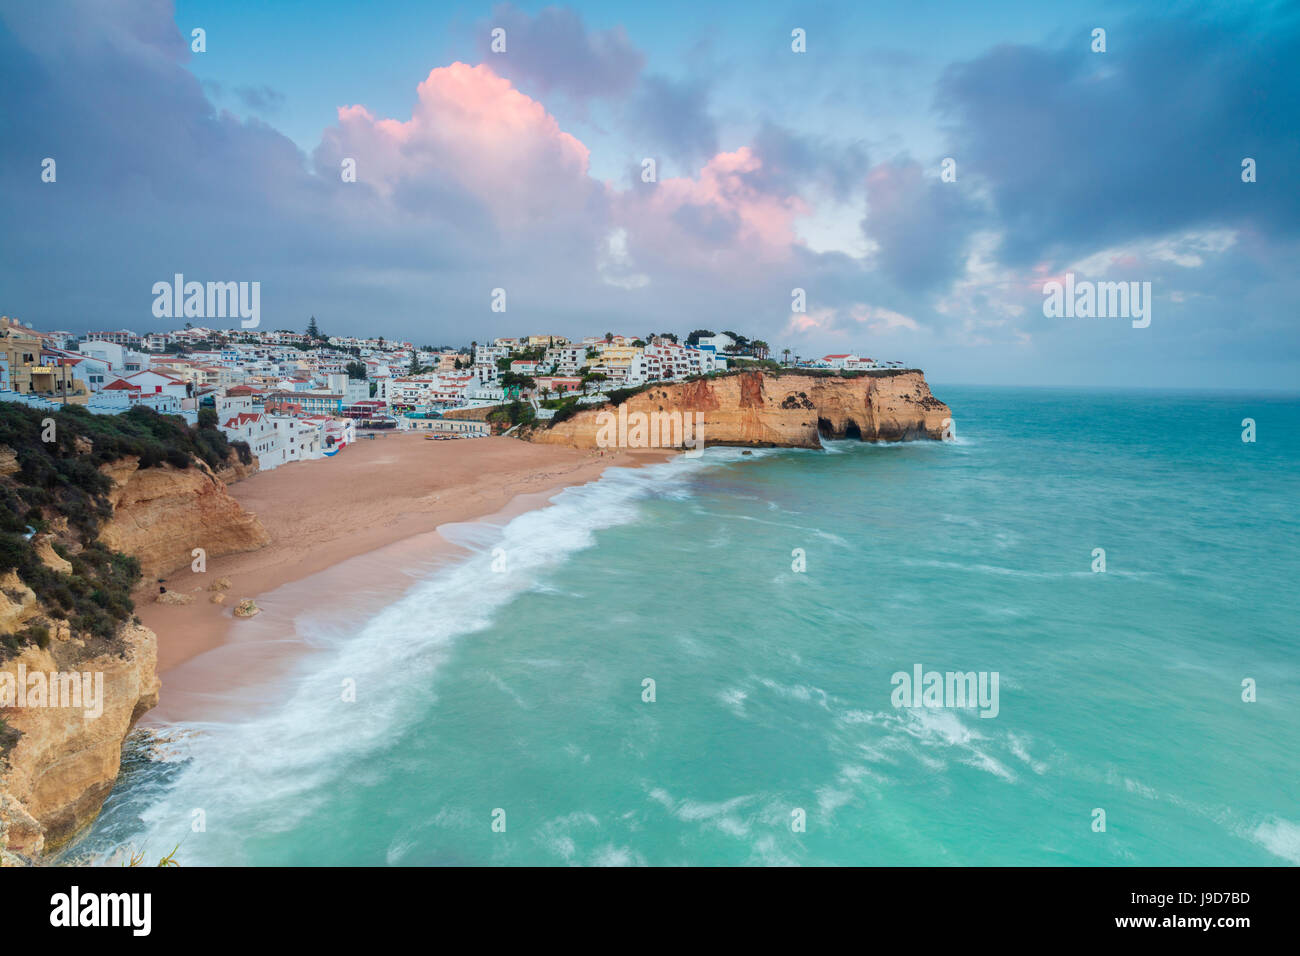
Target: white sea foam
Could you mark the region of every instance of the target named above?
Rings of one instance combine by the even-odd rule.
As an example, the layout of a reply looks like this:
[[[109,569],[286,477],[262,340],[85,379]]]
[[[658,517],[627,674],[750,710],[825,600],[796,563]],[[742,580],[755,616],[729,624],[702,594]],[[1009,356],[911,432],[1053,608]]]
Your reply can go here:
[[[1067,578],[1100,578],[1104,577],[1145,578],[1153,576],[1154,572],[1144,571],[1108,569],[1104,575],[1097,574],[1086,568],[1074,571],[1033,571],[978,563],[972,564],[940,560],[903,558],[901,564],[912,567],[926,567],[1029,579],[1052,580]]]
[[[424,713],[435,695],[435,676],[457,640],[487,628],[498,611],[574,553],[593,545],[595,531],[636,520],[639,500],[683,488],[697,470],[741,457],[708,449],[702,459],[679,458],[640,469],[611,469],[597,482],[558,493],[550,507],[521,514],[503,526],[464,524],[446,528],[446,537],[471,551],[464,561],[440,568],[356,627],[332,628],[318,610],[295,621],[299,637],[320,649],[304,659],[290,677],[274,688],[277,702],[249,716],[171,728],[186,733],[185,761],[162,794],[139,813],[139,825],[124,833],[121,821],[99,841],[170,847],[182,839],[186,864],[238,864],[246,862],[245,839],[261,831],[288,831],[310,816],[325,800],[363,775],[367,757],[388,745]],[[208,833],[190,833],[191,809],[205,810]],[[492,571],[493,548],[507,550],[509,574]],[[521,707],[527,705],[493,674],[484,676]],[[356,702],[343,701],[344,686],[355,686]],[[619,862],[624,852],[610,847],[608,861]],[[399,844],[392,849],[400,857],[406,850]]]
[[[1284,819],[1278,818],[1261,824],[1254,829],[1253,836],[1256,841],[1271,853],[1296,865],[1300,865],[1300,826]]]
[[[729,688],[719,693],[719,698],[726,707],[738,717],[745,717],[744,703],[748,696],[746,692],[738,688]]]
[[[828,696],[825,691],[820,688],[797,684],[786,685],[769,678],[760,678],[759,683],[770,690],[783,697],[804,702],[815,702],[825,709],[829,710]]]
[[[591,860],[591,865],[605,867],[645,866],[644,857],[629,848],[615,846],[611,844],[599,849]]]
[[[539,845],[567,862],[575,860],[579,847],[574,835],[600,829],[600,821],[588,812],[575,812],[548,821],[541,827],[541,831],[535,838]]]

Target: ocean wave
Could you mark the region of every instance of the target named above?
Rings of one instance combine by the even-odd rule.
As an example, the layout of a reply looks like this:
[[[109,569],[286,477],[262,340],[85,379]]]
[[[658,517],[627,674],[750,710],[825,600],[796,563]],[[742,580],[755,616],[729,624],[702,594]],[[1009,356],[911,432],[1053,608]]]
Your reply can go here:
[[[660,804],[677,820],[684,823],[697,824],[708,829],[713,829],[732,837],[741,838],[747,837],[752,829],[752,820],[741,816],[736,812],[753,805],[757,798],[753,795],[744,795],[722,801],[704,802],[687,799],[674,799],[664,788],[654,788],[648,794],[651,799]]]
[[[1086,568],[1075,571],[1037,571],[982,564],[968,564],[960,562],[925,559],[904,558],[900,563],[912,567],[924,567],[1021,578],[1048,580],[1071,578],[1111,577],[1128,578],[1149,578],[1155,576],[1156,572],[1131,570],[1115,570],[1109,569],[1101,573],[1093,572]]]
[[[143,772],[128,780],[83,846],[93,853],[121,843],[167,847],[184,840],[184,864],[240,864],[249,862],[247,846],[259,833],[291,830],[309,818],[330,796],[358,780],[368,756],[386,746],[424,714],[435,696],[436,675],[457,641],[488,627],[500,610],[577,552],[593,546],[597,531],[636,520],[643,499],[673,492],[702,468],[729,462],[730,456],[706,454],[701,460],[679,458],[637,469],[610,468],[598,481],[556,493],[549,507],[523,513],[501,526],[473,523],[448,527],[446,536],[469,552],[462,560],[437,568],[384,608],[351,627],[329,629],[329,617],[318,608],[294,621],[298,639],[318,647],[270,690],[282,696],[252,714],[215,721],[167,726],[158,740],[185,742],[180,754],[171,754],[155,742],[143,762],[170,761],[171,773]],[[491,673],[483,677],[522,708],[528,705]],[[191,833],[191,810],[203,808],[208,832]],[[346,734],[327,731],[346,725]]]
[[[849,542],[841,536],[821,529],[782,522],[764,520],[755,516],[722,512],[710,511],[697,505],[693,511],[702,517],[710,517],[725,521],[743,521],[766,526],[780,528],[824,539],[844,547],[849,547]]]

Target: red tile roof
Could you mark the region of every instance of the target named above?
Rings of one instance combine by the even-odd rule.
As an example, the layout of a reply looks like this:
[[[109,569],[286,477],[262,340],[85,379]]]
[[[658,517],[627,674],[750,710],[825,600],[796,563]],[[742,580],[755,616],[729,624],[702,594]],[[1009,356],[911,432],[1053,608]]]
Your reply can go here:
[[[150,374],[156,375],[165,379],[174,384],[184,384],[183,380],[154,369],[145,369],[126,377],[127,381],[141,375]]]
[[[224,427],[239,427],[262,418],[261,414],[255,413],[240,413],[235,416],[224,423]]]

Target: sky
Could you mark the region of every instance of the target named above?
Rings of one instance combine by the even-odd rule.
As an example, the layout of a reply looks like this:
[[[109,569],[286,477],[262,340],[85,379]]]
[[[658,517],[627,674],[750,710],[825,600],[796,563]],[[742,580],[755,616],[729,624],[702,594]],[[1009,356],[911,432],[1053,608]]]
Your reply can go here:
[[[172,280],[260,282],[262,328],[304,329],[312,315],[324,331],[457,346],[502,335],[736,331],[802,357],[849,352],[924,368],[932,382],[1076,386],[1295,389],[1300,381],[1300,185],[1300,5],[1036,2],[451,4],[209,0],[0,0],[0,311],[42,329],[163,331],[180,323],[153,317],[154,283]],[[1044,283],[1150,282],[1150,320],[1047,315]]]

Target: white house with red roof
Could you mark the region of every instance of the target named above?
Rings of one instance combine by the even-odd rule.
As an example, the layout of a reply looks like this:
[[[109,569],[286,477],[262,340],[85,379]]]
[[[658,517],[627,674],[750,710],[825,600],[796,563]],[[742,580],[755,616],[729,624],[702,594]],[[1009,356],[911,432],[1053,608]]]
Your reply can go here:
[[[246,442],[258,460],[260,470],[270,470],[287,460],[284,451],[285,443],[283,434],[277,429],[268,416],[254,410],[251,395],[232,395],[215,397],[215,406],[218,417],[218,426],[229,440]]]
[[[824,355],[821,361],[826,367],[838,369],[844,369],[850,367],[858,362],[858,356],[846,353]]]
[[[159,370],[148,369],[124,377],[119,380],[140,391],[141,394],[161,394],[180,399],[188,398],[190,390],[186,382],[180,378]]]
[[[898,366],[902,363],[883,363],[869,357],[861,357],[852,353],[826,355],[821,360],[811,363],[811,365],[838,369],[857,370],[879,368],[890,366]]]

